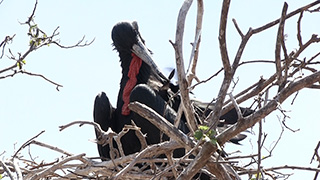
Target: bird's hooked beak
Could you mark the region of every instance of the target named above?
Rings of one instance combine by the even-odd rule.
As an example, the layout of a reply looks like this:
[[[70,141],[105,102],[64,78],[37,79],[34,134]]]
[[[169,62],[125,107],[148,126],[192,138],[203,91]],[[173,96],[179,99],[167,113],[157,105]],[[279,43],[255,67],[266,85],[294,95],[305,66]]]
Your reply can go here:
[[[169,81],[167,77],[164,76],[161,72],[158,67],[153,60],[150,52],[146,46],[144,44],[142,39],[138,35],[138,39],[137,43],[132,46],[132,52],[139,57],[143,61],[150,66],[150,67],[155,73],[157,75],[161,78],[166,81]]]

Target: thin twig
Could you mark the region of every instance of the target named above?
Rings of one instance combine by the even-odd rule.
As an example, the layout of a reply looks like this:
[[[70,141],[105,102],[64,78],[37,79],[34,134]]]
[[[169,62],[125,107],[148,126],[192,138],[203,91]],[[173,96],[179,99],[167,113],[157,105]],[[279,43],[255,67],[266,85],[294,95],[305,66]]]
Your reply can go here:
[[[303,12],[305,11],[301,11],[300,14],[299,18],[297,22],[297,37],[300,48],[303,44],[302,42],[301,29],[301,21],[303,16]]]
[[[29,144],[33,144],[47,148],[60,153],[64,154],[68,156],[72,156],[74,154],[64,151],[66,150],[63,150],[57,147],[55,147],[51,145],[41,142],[34,140]]]
[[[291,18],[293,16],[301,12],[302,11],[303,11],[312,7],[320,3],[320,1],[316,1],[314,2],[309,4],[305,6],[299,8],[293,11],[286,15],[285,19]],[[280,19],[277,19],[258,28],[253,29],[253,34],[255,34],[270,28],[279,23],[280,21]]]
[[[34,180],[35,180],[43,178],[60,168],[61,168],[61,166],[67,162],[74,160],[79,160],[84,156],[86,155],[83,152],[82,154],[71,156],[70,156],[55,164],[51,167],[47,169],[46,169],[43,171],[34,175],[29,179]]]
[[[233,18],[232,21],[233,22],[235,27],[242,39],[243,39],[244,36],[236,21],[237,20]]]
[[[46,131],[44,130],[42,131],[27,141],[19,148],[13,156],[12,158],[15,158],[20,151],[26,147],[31,143],[32,143],[33,140],[37,138]]]
[[[203,0],[198,0],[197,3],[197,17],[196,26],[195,37],[194,41],[192,45],[193,45],[189,62],[189,65],[187,71],[187,80],[189,85],[193,84],[192,83],[193,78],[196,78],[196,67],[198,59],[200,47],[201,37],[201,33],[203,17],[204,8],[203,5]]]

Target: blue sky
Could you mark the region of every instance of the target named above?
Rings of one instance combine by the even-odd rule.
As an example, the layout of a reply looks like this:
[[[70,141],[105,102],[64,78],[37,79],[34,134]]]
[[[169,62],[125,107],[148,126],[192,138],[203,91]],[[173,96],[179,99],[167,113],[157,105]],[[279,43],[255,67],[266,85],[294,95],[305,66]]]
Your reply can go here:
[[[98,156],[96,145],[88,140],[95,138],[93,127],[89,126],[78,127],[74,126],[59,133],[59,126],[77,120],[83,120],[92,121],[93,102],[97,93],[105,91],[114,106],[116,102],[121,74],[117,52],[112,50],[110,33],[114,24],[123,20],[138,20],[140,31],[149,49],[153,50],[155,62],[162,68],[174,67],[174,52],[169,40],[174,40],[177,17],[182,1],[128,1],[123,0],[115,1],[74,1],[51,0],[45,1],[39,0],[35,21],[49,36],[58,25],[61,45],[73,45],[85,35],[88,42],[95,38],[94,43],[89,47],[70,49],[61,49],[53,45],[39,49],[28,56],[26,60],[25,70],[35,73],[40,73],[52,80],[65,86],[56,92],[55,86],[39,78],[19,74],[14,77],[0,80],[0,153],[7,151],[1,158],[8,157],[27,140],[42,131],[46,131],[38,140],[76,154],[85,152],[89,157]],[[315,147],[320,138],[320,114],[316,100],[320,98],[320,94],[315,90],[305,90],[300,92],[293,106],[289,105],[293,97],[290,97],[281,107],[291,111],[287,114],[292,118],[285,122],[292,128],[301,130],[295,133],[286,130],[272,157],[263,162],[263,167],[269,167],[281,165],[289,165],[308,166]],[[233,59],[240,41],[240,37],[231,22],[231,18],[235,18],[243,32],[247,31],[249,27],[257,28],[279,17],[282,9],[283,1],[237,0],[231,2],[227,35],[227,42],[230,60]],[[197,74],[200,79],[206,79],[221,68],[218,39],[218,35],[221,1],[204,1],[205,8],[201,46]],[[34,1],[4,0],[0,6],[1,40],[6,36],[16,34],[13,43],[8,46],[13,53],[24,52],[28,49],[29,38],[26,34],[28,30],[28,26],[21,26],[18,22],[25,22],[30,15],[34,6]],[[252,37],[245,50],[242,60],[274,59],[274,52],[277,26],[267,31]],[[257,81],[262,76],[266,78],[274,72],[276,66],[269,64],[243,66],[239,68],[236,75],[239,79],[234,94]],[[188,13],[184,38],[184,57],[186,65],[189,59],[191,48],[190,43],[194,38],[196,11],[196,0]],[[197,87],[193,92],[198,99],[209,101],[217,95],[223,77],[219,76],[208,83]],[[281,127],[277,118],[282,116],[280,112],[275,112],[266,118],[264,126],[268,134],[266,142],[266,148],[272,145],[281,131]],[[319,14],[313,14],[305,13],[302,29],[304,43],[312,35],[320,32]],[[287,47],[290,52],[297,47],[296,34],[296,28],[297,16],[286,22]],[[231,151],[240,149],[245,155],[256,151],[257,135],[252,135],[244,141],[242,146],[226,146]],[[61,155],[48,150],[31,145],[31,153],[38,156],[38,160],[52,161]],[[303,171],[287,171],[296,174],[289,179],[311,179],[314,173]],[[288,0],[288,12],[313,1]],[[309,57],[319,51],[319,45],[315,44],[303,56]],[[13,62],[5,57],[0,60],[0,69],[10,66]],[[28,150],[24,149],[23,154],[27,157]],[[252,101],[247,101],[244,106],[250,105]]]

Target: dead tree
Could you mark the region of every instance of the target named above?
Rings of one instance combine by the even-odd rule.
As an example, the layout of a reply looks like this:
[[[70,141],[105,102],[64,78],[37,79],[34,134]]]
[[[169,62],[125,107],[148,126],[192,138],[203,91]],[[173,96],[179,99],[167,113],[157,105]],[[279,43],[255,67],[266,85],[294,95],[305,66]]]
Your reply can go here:
[[[218,37],[221,59],[223,66],[218,72],[213,72],[213,76],[206,80],[199,80],[196,75],[196,70],[200,48],[203,12],[203,0],[197,0],[197,18],[195,35],[191,57],[192,61],[190,67],[185,72],[182,48],[186,16],[193,0],[185,0],[179,12],[177,23],[176,37],[175,41],[170,41],[175,51],[181,97],[182,101],[179,112],[184,112],[188,122],[192,128],[191,134],[184,134],[150,108],[137,102],[130,103],[130,109],[138,113],[155,125],[171,139],[163,143],[147,146],[144,137],[139,128],[134,124],[127,126],[118,134],[111,131],[104,132],[96,123],[84,121],[77,121],[60,127],[60,131],[78,123],[81,126],[86,124],[91,125],[99,132],[102,138],[98,143],[110,145],[112,150],[112,139],[115,140],[120,150],[115,152],[116,156],[109,161],[100,162],[81,154],[75,155],[59,148],[35,140],[43,131],[22,145],[16,153],[7,161],[0,160],[0,174],[4,174],[12,179],[34,179],[51,178],[62,179],[67,178],[106,179],[110,178],[117,179],[164,179],[168,178],[183,179],[190,179],[198,173],[206,173],[214,179],[240,179],[240,175],[247,174],[251,177],[255,176],[255,179],[263,179],[267,176],[276,179],[270,172],[274,170],[291,169],[297,169],[315,172],[315,180],[320,170],[319,168],[291,166],[290,165],[270,168],[263,168],[261,164],[262,160],[261,149],[264,142],[264,138],[261,133],[262,129],[261,120],[277,109],[285,101],[292,95],[306,88],[320,89],[320,73],[316,66],[319,62],[319,52],[308,57],[301,57],[304,51],[320,41],[319,36],[314,34],[307,40],[303,42],[301,32],[301,23],[304,13],[319,12],[319,0],[287,13],[288,4],[284,3],[282,12],[279,12],[279,18],[260,27],[250,28],[244,34],[234,18],[233,23],[238,32],[241,39],[236,55],[231,59],[226,41],[226,29],[230,4],[230,0],[224,0],[221,9],[219,32]],[[274,72],[269,78],[263,78],[237,94],[233,94],[232,87],[237,69],[249,63],[264,63],[260,61],[240,61],[247,44],[251,37],[275,26],[279,27],[275,39],[276,39],[274,59],[267,62],[274,64]],[[202,126],[205,130],[201,129],[197,122],[189,96],[191,90],[215,77],[221,73],[223,74],[223,78],[213,111],[204,119]],[[218,152],[231,138],[255,125],[259,123],[259,145],[258,152],[249,156],[243,156],[222,158]],[[239,112],[239,104],[248,101],[253,102],[256,111],[250,116],[242,117],[240,112],[238,122],[222,132],[214,136],[208,135],[209,131],[214,131],[221,115],[234,108]],[[63,156],[56,161],[49,163],[40,163],[33,160],[27,160],[18,156],[19,152],[31,145],[37,145],[60,152]],[[143,147],[141,152],[125,156],[121,151],[121,143],[119,139],[130,129],[136,131]],[[299,16],[297,24],[297,38],[298,46],[293,51],[286,48],[284,31],[286,21],[295,16]],[[49,42],[61,46],[51,39],[56,36],[54,31],[53,35],[48,37],[39,29],[32,30],[29,19],[27,23],[32,31],[30,36],[36,38],[30,42],[30,52]],[[249,169],[239,166],[233,162],[242,158],[255,158],[256,169]],[[0,71],[0,74],[18,67],[12,74],[19,73],[19,69],[23,64],[24,54],[20,58],[15,58],[16,64],[9,68]],[[181,158],[172,158],[172,150],[182,147],[186,148],[186,155]],[[311,160],[319,161],[319,143]],[[7,42],[15,36],[7,36],[0,46],[4,49]],[[200,130],[201,136],[193,137]],[[166,158],[160,158],[159,154],[165,154]],[[12,76],[10,74],[2,77]],[[21,164],[26,164],[22,168]],[[81,41],[76,46],[80,45]]]

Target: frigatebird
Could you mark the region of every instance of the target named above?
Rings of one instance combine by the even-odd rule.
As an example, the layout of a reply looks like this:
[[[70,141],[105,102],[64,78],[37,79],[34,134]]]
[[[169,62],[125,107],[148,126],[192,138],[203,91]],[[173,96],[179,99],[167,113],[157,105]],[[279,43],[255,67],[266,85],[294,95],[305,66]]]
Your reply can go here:
[[[130,125],[132,120],[137,126],[141,128],[142,133],[146,134],[147,144],[155,144],[161,141],[160,130],[148,121],[132,111],[128,108],[128,104],[134,101],[138,101],[150,107],[164,117],[172,124],[176,116],[176,112],[181,101],[179,96],[173,96],[178,92],[179,87],[171,83],[169,78],[163,75],[151,57],[151,51],[146,47],[145,42],[140,33],[136,21],[132,22],[119,22],[113,27],[111,35],[114,48],[118,51],[122,70],[122,74],[116,107],[112,106],[106,94],[102,92],[96,96],[94,104],[94,121],[100,125],[102,130],[106,131],[110,128],[117,133],[121,131],[125,125]],[[125,155],[131,154],[140,151],[141,145],[134,131],[130,130],[127,134],[122,137],[121,141],[123,150]],[[238,117],[236,111],[233,109],[223,116],[225,124],[233,124],[237,122]],[[109,145],[105,145],[98,144],[98,150],[101,157],[109,160],[111,155]],[[186,125],[186,119],[182,117],[178,128],[185,133],[190,132]],[[243,137],[234,141],[236,143],[246,137]],[[245,112],[245,116],[252,113],[251,109],[249,114]],[[242,108],[241,111],[246,111],[246,108]],[[96,131],[97,139],[99,136]],[[178,156],[182,156],[178,152]],[[169,99],[172,102],[168,103]]]

